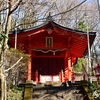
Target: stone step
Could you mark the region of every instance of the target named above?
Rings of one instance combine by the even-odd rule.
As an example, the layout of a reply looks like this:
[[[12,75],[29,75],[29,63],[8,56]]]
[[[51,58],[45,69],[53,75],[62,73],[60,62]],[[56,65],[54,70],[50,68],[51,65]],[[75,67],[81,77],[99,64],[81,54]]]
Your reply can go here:
[[[80,86],[80,82],[75,82],[77,83],[72,83],[72,86],[70,87],[61,85],[59,86],[54,86],[50,85],[42,86],[43,85],[39,86],[39,85],[35,87],[34,87],[33,91],[33,95],[32,96],[33,100],[83,100],[84,96],[82,92],[82,90]]]

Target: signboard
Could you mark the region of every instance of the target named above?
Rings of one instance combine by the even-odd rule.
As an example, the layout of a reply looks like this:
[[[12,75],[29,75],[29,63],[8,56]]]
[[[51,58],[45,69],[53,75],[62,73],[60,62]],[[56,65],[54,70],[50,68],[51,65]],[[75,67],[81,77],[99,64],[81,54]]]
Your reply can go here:
[[[55,82],[59,82],[60,81],[59,76],[53,76],[53,81]]]
[[[49,75],[41,75],[40,77],[40,81],[41,83],[52,82],[59,82],[60,80],[58,75],[53,76]]]

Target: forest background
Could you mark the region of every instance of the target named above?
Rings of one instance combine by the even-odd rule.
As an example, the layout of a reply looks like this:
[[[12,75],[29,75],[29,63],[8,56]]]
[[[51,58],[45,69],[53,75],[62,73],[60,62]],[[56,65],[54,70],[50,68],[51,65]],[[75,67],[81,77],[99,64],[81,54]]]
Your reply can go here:
[[[0,0],[0,64],[1,82],[2,100],[7,100],[7,90],[11,89],[7,87],[7,86],[11,84],[15,84],[15,85],[20,81],[19,76],[16,77],[15,74],[16,72],[18,76],[19,71],[21,73],[25,72],[26,67],[28,62],[25,63],[25,61],[28,61],[29,57],[29,55],[25,54],[21,51],[17,51],[15,45],[15,49],[9,49],[8,41],[9,39],[8,34],[12,31],[16,30],[16,32],[19,30],[28,28],[36,26],[44,22],[49,14],[50,14],[55,22],[65,27],[67,27],[73,29],[87,32],[87,29],[90,33],[90,31],[94,31],[97,32],[97,36],[96,36],[94,44],[92,45],[91,52],[91,61],[92,67],[96,66],[96,64],[100,62],[100,17],[99,4],[99,0],[70,0],[70,3],[69,0]],[[74,67],[76,72],[77,71],[80,72],[81,70],[81,65],[84,61],[85,66],[87,66],[86,60],[87,62],[88,54],[87,56],[83,58],[78,60],[78,64]],[[20,53],[16,54],[16,60],[14,57],[15,53],[14,52],[18,52]],[[14,69],[17,64],[17,68],[16,70]],[[22,69],[21,72],[18,70],[20,69]],[[21,66],[25,66],[22,68],[21,68]],[[11,58],[13,59],[9,59],[9,57]],[[2,91],[2,90],[6,90],[4,91]],[[88,29],[87,27],[88,25]],[[8,63],[9,61],[9,65]],[[79,69],[80,67],[80,71]],[[13,72],[14,70],[14,74]]]

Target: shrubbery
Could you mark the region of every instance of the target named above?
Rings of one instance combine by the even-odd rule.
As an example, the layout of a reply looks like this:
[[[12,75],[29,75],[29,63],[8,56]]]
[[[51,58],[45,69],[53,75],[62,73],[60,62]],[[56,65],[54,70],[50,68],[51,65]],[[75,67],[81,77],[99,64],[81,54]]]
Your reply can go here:
[[[81,83],[82,83],[83,88],[85,91],[89,99],[89,100],[100,100],[100,88],[97,84],[96,82],[91,83],[86,81],[82,81]],[[91,99],[91,98],[92,98],[93,99]]]
[[[8,99],[6,100],[22,100],[22,97],[24,89],[22,88],[20,88],[16,86],[12,86],[11,90],[10,88],[7,94],[8,95]]]

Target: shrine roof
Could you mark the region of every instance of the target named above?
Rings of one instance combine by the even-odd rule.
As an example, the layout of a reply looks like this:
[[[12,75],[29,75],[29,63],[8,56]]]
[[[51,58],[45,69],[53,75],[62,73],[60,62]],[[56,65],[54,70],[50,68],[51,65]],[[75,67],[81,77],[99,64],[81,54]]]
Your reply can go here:
[[[58,27],[58,28],[66,31],[73,32],[80,34],[87,34],[87,32],[80,31],[75,29],[68,28],[60,25],[54,22],[53,18],[52,17],[50,12],[48,17],[47,17],[45,22],[39,25],[29,28],[25,29],[21,29],[17,30],[17,33],[30,32],[28,31],[36,30],[41,28],[50,26],[53,27]],[[97,33],[95,32],[89,32],[90,35],[95,35]],[[10,33],[15,33],[15,31],[14,31]]]
[[[17,30],[18,35],[20,35],[20,37],[23,37],[22,41],[26,35],[27,38],[27,36],[31,36],[33,37],[37,34],[43,34],[47,33],[47,29],[48,27],[52,29],[54,31],[53,33],[57,36],[68,41],[72,47],[70,48],[70,52],[77,57],[81,57],[86,55],[87,53],[87,46],[88,48],[87,43],[88,45],[87,40],[87,32],[85,32],[69,28],[62,26],[54,22],[50,16],[49,16],[44,23],[37,26],[33,26],[35,27],[19,30]],[[96,35],[96,32],[88,32],[89,36],[89,40],[90,46],[92,45]],[[12,35],[17,32],[15,32],[15,31],[10,33],[12,33]]]
[[[52,27],[55,26],[61,29],[66,31],[73,32],[80,34],[87,34],[87,32],[79,31],[81,30],[72,29],[67,27],[61,26],[61,25],[54,22],[55,21],[52,21],[48,20],[50,21],[46,20],[45,22],[41,24],[30,28],[24,29],[19,29],[18,28],[17,33],[21,33],[30,31],[34,30],[39,29],[45,26],[51,25]],[[95,35],[97,33],[95,32],[89,32],[90,35]],[[10,34],[15,33],[15,29],[14,31],[10,32]]]

